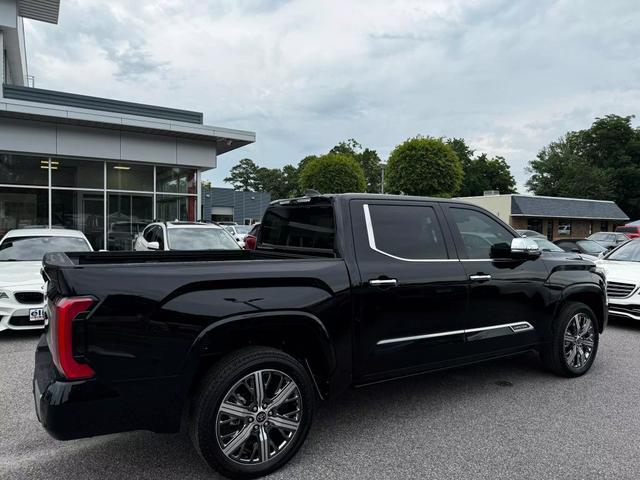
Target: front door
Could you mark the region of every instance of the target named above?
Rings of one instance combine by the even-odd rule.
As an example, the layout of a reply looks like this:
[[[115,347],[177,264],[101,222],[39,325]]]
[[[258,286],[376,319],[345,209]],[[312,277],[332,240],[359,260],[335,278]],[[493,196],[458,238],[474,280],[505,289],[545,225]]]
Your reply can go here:
[[[354,235],[354,244],[360,276],[358,287],[354,290],[357,322],[355,335],[356,347],[356,380],[360,382],[374,381],[389,376],[411,373],[464,354],[464,325],[467,300],[467,284],[465,271],[455,254],[450,233],[445,226],[440,207],[433,202],[420,202],[375,200],[369,201],[353,200],[350,206]]]
[[[496,351],[506,351],[537,343],[543,334],[542,330],[548,321],[544,283],[548,275],[544,262],[540,259],[491,258],[499,251],[507,251],[515,233],[495,217],[478,208],[456,204],[445,204],[443,208],[455,239],[469,284],[469,315],[465,326],[468,355],[484,354]]]

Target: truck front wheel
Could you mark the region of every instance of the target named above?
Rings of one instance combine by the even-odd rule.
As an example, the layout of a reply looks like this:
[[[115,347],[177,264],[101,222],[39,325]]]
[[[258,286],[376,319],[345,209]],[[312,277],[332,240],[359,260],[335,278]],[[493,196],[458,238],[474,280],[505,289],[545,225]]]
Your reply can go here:
[[[194,445],[204,459],[213,469],[230,478],[242,479],[263,476],[283,466],[294,456],[306,438],[312,419],[315,398],[311,379],[302,365],[290,355],[275,349],[263,347],[252,347],[237,351],[225,357],[208,372],[194,398],[190,414],[190,432]]]
[[[551,342],[541,350],[541,359],[547,368],[558,375],[566,377],[576,377],[584,374],[590,369],[595,359],[598,348],[599,335],[596,315],[590,307],[580,302],[569,302],[562,307],[552,327]]]

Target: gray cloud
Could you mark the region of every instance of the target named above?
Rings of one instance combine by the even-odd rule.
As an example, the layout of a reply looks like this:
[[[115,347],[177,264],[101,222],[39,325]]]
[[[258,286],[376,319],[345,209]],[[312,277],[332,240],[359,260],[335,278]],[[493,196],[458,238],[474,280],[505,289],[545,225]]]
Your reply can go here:
[[[176,0],[130,1],[63,0],[60,26],[29,23],[27,37],[29,64],[39,86],[203,111],[208,124],[256,130],[259,142],[248,148],[221,156],[218,170],[206,175],[219,182],[238,158],[250,156],[266,167],[294,163],[309,153],[321,153],[343,139],[353,137],[386,156],[395,145],[416,134],[466,138],[475,149],[506,156],[520,184],[526,180],[525,166],[541,147],[569,130],[587,127],[597,115],[640,113],[639,71],[640,13],[635,0],[590,1],[574,0],[515,2],[508,0],[398,0],[306,1],[228,0],[189,2]]]

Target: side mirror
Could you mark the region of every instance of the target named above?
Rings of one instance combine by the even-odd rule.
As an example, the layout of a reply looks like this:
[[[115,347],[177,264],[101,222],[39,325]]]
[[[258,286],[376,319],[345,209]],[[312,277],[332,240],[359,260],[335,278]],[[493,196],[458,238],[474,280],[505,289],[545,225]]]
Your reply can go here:
[[[147,248],[150,250],[159,250],[160,248],[159,242],[155,241],[153,241],[147,243]]]
[[[533,240],[529,238],[513,238],[511,242],[510,249],[510,257],[515,258],[536,258],[540,256],[541,252],[539,247],[537,243]]]
[[[572,251],[570,252],[577,253],[581,253],[580,249],[576,248],[574,248],[570,250]]]

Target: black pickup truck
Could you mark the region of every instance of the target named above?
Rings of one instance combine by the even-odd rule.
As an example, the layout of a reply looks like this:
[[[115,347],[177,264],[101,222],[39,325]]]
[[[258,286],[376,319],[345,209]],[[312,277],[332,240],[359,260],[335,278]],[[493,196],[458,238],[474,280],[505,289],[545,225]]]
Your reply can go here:
[[[69,439],[137,429],[176,433],[183,425],[190,430],[194,445],[209,465],[230,478],[248,478],[266,474],[285,464],[299,449],[309,431],[316,398],[329,399],[347,388],[537,350],[546,368],[559,375],[573,377],[584,374],[592,366],[607,318],[605,279],[594,264],[573,253],[541,253],[534,241],[520,236],[495,216],[478,207],[452,200],[361,194],[311,196],[273,202],[264,215],[256,251],[97,253],[49,254],[44,261],[50,323],[37,349],[33,387],[38,419],[55,438]]]

